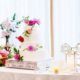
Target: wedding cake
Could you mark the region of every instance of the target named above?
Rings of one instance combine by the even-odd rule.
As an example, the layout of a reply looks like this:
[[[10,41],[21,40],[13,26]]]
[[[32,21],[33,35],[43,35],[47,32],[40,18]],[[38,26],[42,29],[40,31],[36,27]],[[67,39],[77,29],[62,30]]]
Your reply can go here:
[[[31,61],[39,61],[47,58],[46,54],[47,54],[46,50],[40,39],[41,37],[40,38],[41,34],[40,36],[41,30],[41,29],[39,25],[40,23],[40,21],[36,19],[32,20],[25,20],[25,25],[26,23],[25,29],[23,33],[23,37],[22,35],[23,39],[20,47],[20,53],[24,56],[24,60]]]

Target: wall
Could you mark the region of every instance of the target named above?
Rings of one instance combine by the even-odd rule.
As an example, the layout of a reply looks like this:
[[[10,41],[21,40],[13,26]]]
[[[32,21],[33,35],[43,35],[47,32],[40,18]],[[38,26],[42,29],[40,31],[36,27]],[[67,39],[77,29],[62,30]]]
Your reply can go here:
[[[64,59],[64,56],[62,52],[61,54],[61,45],[65,43],[67,43],[71,45],[71,46],[75,46],[76,43],[80,42],[80,29],[79,31],[80,27],[80,0],[53,0],[53,7],[54,11],[53,9],[54,13],[54,17],[53,15],[54,21],[54,39],[55,43],[54,41],[55,47],[55,55],[56,59]]]

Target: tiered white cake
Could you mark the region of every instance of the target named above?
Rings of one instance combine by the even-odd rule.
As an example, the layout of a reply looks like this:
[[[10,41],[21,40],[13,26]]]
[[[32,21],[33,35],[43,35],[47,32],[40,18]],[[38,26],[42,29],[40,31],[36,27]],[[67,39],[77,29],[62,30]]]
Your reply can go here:
[[[35,26],[32,31],[32,32],[29,37],[24,37],[25,40],[24,41],[21,45],[21,53],[24,57],[24,60],[31,61],[40,61],[47,58],[47,53],[45,48],[40,40],[41,36],[40,38],[41,34],[40,36],[41,31],[39,26]],[[28,46],[32,46],[36,49],[37,47],[37,50],[31,51],[30,51],[25,48],[28,48]],[[41,49],[40,46],[43,46]]]

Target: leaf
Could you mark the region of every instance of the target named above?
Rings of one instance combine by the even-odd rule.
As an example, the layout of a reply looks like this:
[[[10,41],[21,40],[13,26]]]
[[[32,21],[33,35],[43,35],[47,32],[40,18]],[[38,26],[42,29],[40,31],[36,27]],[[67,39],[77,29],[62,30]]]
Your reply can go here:
[[[19,53],[19,50],[17,50],[17,53]]]
[[[25,60],[24,59],[23,60],[24,56],[21,56],[20,59],[21,61]]]
[[[18,52],[16,48],[12,49],[15,50],[13,51],[17,53]]]
[[[8,58],[10,59],[14,57],[10,54],[8,54]]]
[[[2,64],[2,60],[0,58],[0,64]]]
[[[14,12],[13,19],[11,20],[15,20],[16,16],[16,14]]]
[[[26,17],[24,18],[28,20],[29,20],[29,16],[28,16]]]
[[[20,21],[15,24],[17,25],[21,24],[21,21]]]

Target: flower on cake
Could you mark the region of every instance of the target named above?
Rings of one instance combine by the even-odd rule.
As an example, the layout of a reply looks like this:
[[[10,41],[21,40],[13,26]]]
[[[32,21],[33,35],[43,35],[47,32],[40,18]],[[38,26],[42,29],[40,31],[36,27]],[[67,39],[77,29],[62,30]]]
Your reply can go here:
[[[32,32],[33,29],[36,24],[39,25],[40,25],[40,20],[38,19],[31,19],[30,21],[29,17],[28,15],[28,17],[24,19],[24,22],[27,28],[26,29],[23,33],[24,36],[29,37]]]
[[[31,52],[36,51],[40,48],[42,48],[42,46],[38,45],[33,46],[35,45],[29,45],[28,47],[23,50],[24,52],[26,50]]]
[[[40,25],[38,24],[40,24],[40,20],[38,19],[29,20],[28,18],[26,19],[24,19],[25,24],[27,24],[29,26],[34,26],[36,24]]]
[[[18,41],[23,42],[24,42],[24,38],[21,36],[19,36],[17,37]]]

